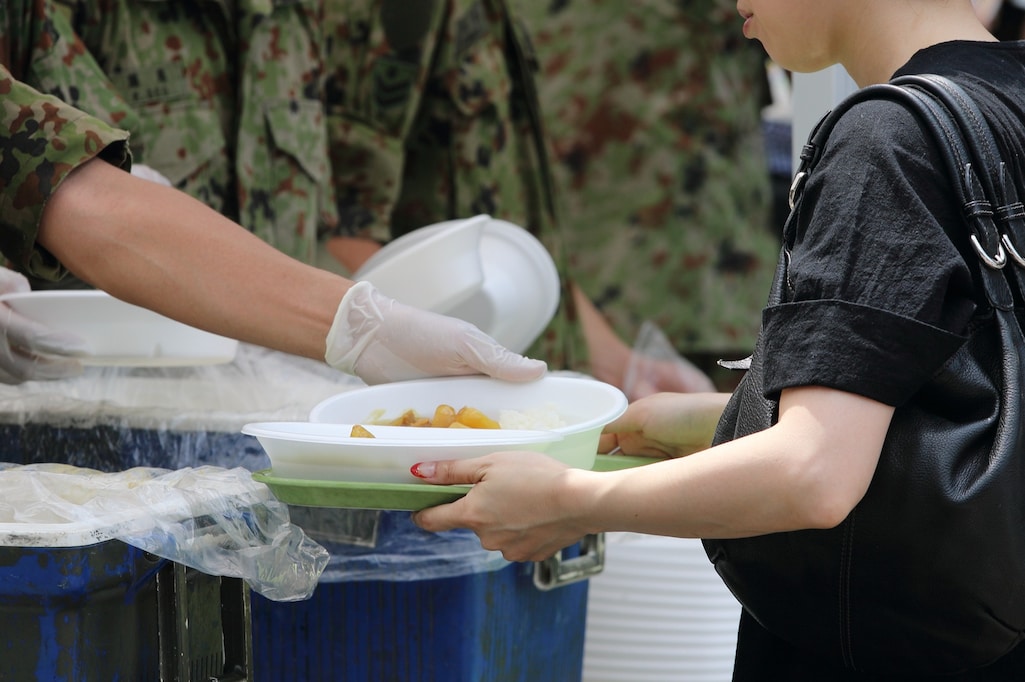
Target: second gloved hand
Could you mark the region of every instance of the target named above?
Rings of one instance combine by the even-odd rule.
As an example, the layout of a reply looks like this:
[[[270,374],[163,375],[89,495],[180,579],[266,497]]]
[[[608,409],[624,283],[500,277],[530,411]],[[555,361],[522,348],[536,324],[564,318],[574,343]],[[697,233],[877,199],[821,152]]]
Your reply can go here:
[[[326,362],[332,367],[358,376],[369,384],[374,384],[436,376],[483,374],[510,381],[527,381],[539,378],[546,372],[546,363],[511,352],[469,322],[405,305],[380,293],[369,282],[359,282],[352,287],[342,299],[327,340]]]
[[[56,379],[80,375],[82,371],[82,365],[76,357],[84,354],[88,349],[85,341],[71,334],[55,331],[17,313],[8,306],[0,303],[0,383],[16,384],[29,380]],[[23,275],[0,266],[0,294],[30,291],[29,283]]]

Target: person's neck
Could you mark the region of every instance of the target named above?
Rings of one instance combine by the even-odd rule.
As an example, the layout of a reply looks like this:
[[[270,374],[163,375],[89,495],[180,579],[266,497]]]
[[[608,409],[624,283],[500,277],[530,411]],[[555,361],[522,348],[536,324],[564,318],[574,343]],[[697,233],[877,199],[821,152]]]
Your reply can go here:
[[[867,2],[851,16],[857,29],[849,32],[851,39],[842,51],[840,62],[860,87],[885,82],[918,51],[929,46],[956,40],[975,41],[996,41],[979,21],[970,2],[958,0],[939,2],[935,0],[879,0],[875,2]]]

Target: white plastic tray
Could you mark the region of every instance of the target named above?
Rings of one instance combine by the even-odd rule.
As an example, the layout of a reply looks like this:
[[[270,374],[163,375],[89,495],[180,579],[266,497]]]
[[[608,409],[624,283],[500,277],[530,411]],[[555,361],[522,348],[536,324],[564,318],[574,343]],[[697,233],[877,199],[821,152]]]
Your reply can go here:
[[[0,299],[18,313],[58,331],[62,331],[79,336],[88,344],[90,351],[82,360],[86,365],[153,367],[190,366],[227,363],[234,359],[239,342],[186,325],[144,308],[127,303],[98,290],[54,290],[5,294]]]

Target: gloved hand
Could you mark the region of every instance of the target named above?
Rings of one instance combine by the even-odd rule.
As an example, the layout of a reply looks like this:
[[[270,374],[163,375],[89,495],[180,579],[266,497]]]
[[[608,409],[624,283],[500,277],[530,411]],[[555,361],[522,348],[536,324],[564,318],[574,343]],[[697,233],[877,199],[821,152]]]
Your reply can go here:
[[[526,358],[510,351],[468,322],[405,305],[380,293],[369,282],[358,282],[342,298],[327,340],[326,362],[332,367],[358,376],[369,384],[373,384],[436,376],[482,374],[513,381],[527,381],[540,378],[548,368],[544,362]]]
[[[161,173],[150,167],[142,164],[132,164],[130,172],[134,176],[167,186],[172,186],[171,181]]]
[[[29,380],[56,379],[80,375],[82,371],[82,364],[74,356],[85,354],[88,349],[86,342],[78,337],[67,333],[54,331],[43,325],[18,314],[7,305],[0,303],[0,382],[7,384],[16,384]],[[25,292],[30,290],[29,283],[23,275],[0,266],[0,294]]]

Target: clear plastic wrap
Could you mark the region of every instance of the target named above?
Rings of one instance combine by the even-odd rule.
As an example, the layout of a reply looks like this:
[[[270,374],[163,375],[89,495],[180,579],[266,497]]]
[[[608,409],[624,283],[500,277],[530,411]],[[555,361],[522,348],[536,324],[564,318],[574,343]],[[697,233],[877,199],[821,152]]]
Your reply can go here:
[[[623,391],[633,400],[664,390],[669,386],[681,391],[684,386],[688,392],[714,392],[716,388],[710,378],[676,351],[662,330],[653,322],[646,320],[642,324],[638,332],[630,359],[624,375]]]
[[[208,466],[175,470],[139,467],[117,472],[103,472],[61,464],[18,464],[0,463],[0,546],[80,547],[116,539],[150,553],[211,575],[241,578],[257,593],[276,601],[294,601],[310,598],[328,561],[328,552],[289,520],[288,506],[275,499],[266,487],[253,481],[249,471]]]
[[[255,471],[270,467],[270,461],[256,439],[239,431],[248,422],[306,420],[312,407],[329,396],[364,385],[362,381],[327,367],[324,363],[241,343],[235,360],[229,364],[182,368],[87,367],[81,377],[62,381],[30,382],[17,386],[0,385],[0,460],[20,464],[55,462],[107,472],[117,472],[137,467],[171,470],[208,466]],[[410,523],[408,512],[291,507],[291,521],[330,551],[330,560],[320,579],[323,583],[357,580],[417,580],[458,576],[495,569],[506,565],[499,554],[483,550],[473,533],[461,530],[435,535],[424,533]]]
[[[335,371],[318,362],[241,343],[233,363],[193,367],[86,367],[82,376],[73,379],[29,382],[16,386],[0,385],[0,441],[7,461],[63,461],[56,457],[75,457],[78,461],[64,462],[101,470],[116,470],[138,466],[177,468],[207,464],[219,466],[242,466],[250,470],[270,466],[256,440],[239,433],[242,426],[250,421],[306,420],[310,409],[322,399],[364,384],[357,378]]]
[[[409,512],[386,511],[380,512],[377,536],[372,546],[335,542],[317,531],[316,525],[302,525],[308,534],[327,548],[330,553],[330,559],[322,577],[321,582],[345,582],[365,580],[392,581],[410,581],[456,577],[499,570],[509,565],[500,552],[483,550],[475,534],[467,530],[456,530],[430,534],[414,525]],[[293,513],[304,508],[292,507]]]

